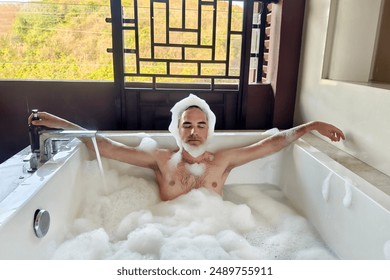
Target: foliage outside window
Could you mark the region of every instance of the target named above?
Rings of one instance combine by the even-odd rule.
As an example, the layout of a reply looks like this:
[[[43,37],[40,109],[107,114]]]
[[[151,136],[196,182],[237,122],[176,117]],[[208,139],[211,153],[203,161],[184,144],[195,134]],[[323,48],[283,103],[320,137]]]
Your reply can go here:
[[[43,0],[38,2],[30,2],[4,1],[0,2],[0,79],[26,79],[49,80],[113,80],[112,55],[105,51],[112,45],[111,38],[111,26],[105,22],[105,18],[110,16],[109,0]]]
[[[0,79],[70,80],[113,80],[113,67],[112,54],[106,51],[112,44],[111,25],[104,20],[110,17],[110,0],[78,0],[0,1]],[[154,59],[149,60],[151,51],[150,10],[150,0],[138,0],[139,39],[138,52],[144,60],[137,64],[134,53],[125,53],[125,72],[132,73],[125,80],[130,81],[151,81],[149,74],[158,75],[159,82],[191,82],[208,83],[211,77],[215,78],[215,83],[238,83],[240,72],[243,20],[243,1],[232,1],[232,10],[231,23],[228,23],[228,1],[218,0],[216,16],[216,38],[213,37],[213,5],[204,5],[199,11],[198,0],[185,0],[187,13],[184,21],[181,15],[183,0],[169,0],[169,28],[174,29],[166,33],[166,7],[163,3],[155,2],[154,13],[154,42],[162,45],[154,47]],[[124,30],[124,49],[136,49],[134,31]],[[122,0],[124,18],[134,18],[134,1]],[[200,24],[200,43],[196,35],[199,12],[203,20]],[[163,47],[169,34],[169,43],[177,46]],[[189,46],[199,44],[204,48],[194,47],[192,50]],[[213,56],[208,46],[216,48]],[[233,33],[228,35],[228,24]],[[172,60],[168,66],[164,59]],[[177,47],[187,45],[183,55],[183,48]],[[188,29],[184,33],[179,29]],[[181,61],[184,55],[187,61]],[[227,37],[230,41],[227,45]]]
[[[243,21],[243,1],[232,1],[229,8],[229,1],[224,0],[210,1],[186,0],[153,1],[147,0],[138,0],[136,8],[134,0],[122,0],[124,17],[129,22],[125,24],[124,37],[124,48],[128,50],[125,55],[125,64],[126,82],[152,82],[152,77],[159,83],[200,83],[208,84],[213,80],[215,84],[229,83],[238,84],[240,76]]]

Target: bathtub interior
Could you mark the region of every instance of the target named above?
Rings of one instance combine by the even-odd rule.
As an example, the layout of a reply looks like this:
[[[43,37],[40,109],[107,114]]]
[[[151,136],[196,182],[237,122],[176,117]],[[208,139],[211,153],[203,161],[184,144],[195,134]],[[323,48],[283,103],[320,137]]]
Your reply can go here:
[[[326,243],[337,256],[344,259],[381,259],[389,257],[388,249],[390,226],[389,200],[378,192],[374,187],[344,168],[301,140],[294,145],[272,156],[257,160],[233,170],[226,181],[227,186],[238,184],[267,184],[279,186],[297,210],[311,222]],[[79,170],[86,160],[90,160],[95,157],[79,142],[73,149],[50,161],[24,182],[0,204],[3,213],[7,213],[1,218],[0,239],[2,248],[0,258],[17,259],[48,259],[54,247],[65,238],[69,226],[78,214],[85,194],[82,187],[84,176]],[[229,147],[251,144],[266,136],[260,133],[216,133],[211,150]],[[175,148],[174,139],[166,133],[143,134],[133,133],[114,133],[106,135],[115,140],[134,146],[139,145],[145,137],[151,138],[158,142],[160,147]],[[32,229],[32,216],[36,209],[45,209],[51,214],[51,224],[49,232],[44,238],[38,239]],[[121,172],[138,177],[152,178],[151,170],[115,163],[115,167]],[[21,201],[24,187],[30,195]],[[19,201],[20,207],[10,206],[15,201]]]

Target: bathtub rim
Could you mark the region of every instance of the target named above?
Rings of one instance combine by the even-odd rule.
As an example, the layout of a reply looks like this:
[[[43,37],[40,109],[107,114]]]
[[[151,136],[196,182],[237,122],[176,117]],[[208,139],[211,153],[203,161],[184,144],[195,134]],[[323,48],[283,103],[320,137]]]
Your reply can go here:
[[[366,196],[370,199],[375,201],[380,206],[390,213],[390,196],[385,192],[350,169],[346,166],[340,163],[319,148],[314,146],[302,137],[293,143],[305,151],[309,155],[321,163],[326,168],[331,171],[336,170],[335,174],[343,179],[348,178],[354,178],[355,187]],[[39,168],[40,172],[46,172],[49,174],[43,177],[45,179],[38,184],[42,187],[43,183],[49,180],[67,161],[71,160],[72,156],[80,149],[81,141],[74,139],[69,144],[69,150],[59,152],[55,159],[51,159]],[[177,147],[173,137],[170,132],[166,131],[98,131],[98,133],[112,139],[119,141],[125,137],[133,139],[137,138],[139,143],[143,137],[153,137],[170,139],[171,144],[167,147],[172,148]],[[4,212],[0,214],[0,228],[5,224],[7,220],[11,218],[14,213],[12,205],[6,205],[16,197],[13,196],[20,196],[20,190],[19,186],[30,185],[37,179],[38,170],[30,176],[19,183],[21,184],[0,202],[0,208]],[[239,137],[243,135],[249,138],[248,142],[257,141],[275,133],[272,129],[270,130],[249,130],[215,131],[214,137],[219,138],[229,136]],[[25,203],[36,193],[39,192],[40,187],[33,190],[23,190],[29,195],[23,201],[16,199],[19,203],[17,207],[21,207]],[[214,151],[219,148],[215,145],[211,145],[210,151]],[[234,141],[227,146],[235,146]],[[313,134],[313,137],[319,138]],[[328,145],[332,145],[331,144],[324,142]],[[53,171],[53,164],[55,167]],[[340,175],[340,173],[346,176]]]
[[[376,187],[336,161],[320,150],[300,138],[294,144],[286,149],[299,149],[312,158],[317,161],[323,166],[342,179],[346,178],[341,175],[349,175],[354,178],[354,182],[359,182],[359,184],[354,184],[354,188],[383,209],[384,208],[389,214],[390,204],[389,196],[383,196],[383,192],[375,188]],[[140,138],[147,136],[152,136],[170,138],[169,142],[173,142],[173,137],[170,133],[166,132],[152,133],[126,132],[113,133],[114,136],[119,136],[121,135],[126,137],[131,136],[137,136]],[[216,133],[216,136],[222,138],[228,135],[234,135],[238,137],[242,135],[253,136],[252,140],[263,138],[268,135],[261,134],[257,131],[251,132],[235,132],[228,132]],[[71,155],[65,157],[65,161],[61,162],[63,164],[72,159],[73,157],[81,147],[80,142],[75,142],[77,143],[75,147],[72,151],[65,151]],[[54,171],[49,168],[53,167],[49,165],[45,167],[53,174],[49,175],[44,179],[49,181],[52,175],[53,177],[62,165],[60,164]],[[37,192],[39,192],[40,188],[30,196],[31,198]],[[41,188],[44,187],[44,184],[40,184]],[[234,143],[234,136],[231,142]],[[360,184],[364,187],[359,188]],[[29,199],[25,201],[28,203]],[[368,194],[366,193],[368,189]],[[1,224],[0,229],[1,231]]]
[[[344,165],[338,162],[328,155],[322,151],[312,145],[303,139],[298,139],[294,144],[302,149],[306,152],[306,153],[317,161],[336,176],[343,180],[349,179],[353,178],[352,182],[354,187],[361,193],[374,202],[379,206],[385,210],[390,213],[390,197],[387,193],[383,191],[373,184],[362,177],[358,174],[354,172]]]

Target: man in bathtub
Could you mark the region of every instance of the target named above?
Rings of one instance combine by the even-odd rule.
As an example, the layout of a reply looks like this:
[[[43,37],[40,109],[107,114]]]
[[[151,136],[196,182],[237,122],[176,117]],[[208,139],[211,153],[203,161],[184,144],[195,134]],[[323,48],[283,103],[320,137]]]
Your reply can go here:
[[[339,141],[346,138],[341,130],[330,124],[317,121],[307,123],[273,135],[249,146],[221,150],[213,153],[206,150],[213,136],[216,118],[205,101],[192,94],[174,105],[171,110],[172,114],[172,119],[169,130],[175,138],[178,146],[178,150],[159,149],[143,150],[116,142],[102,136],[97,137],[98,148],[102,156],[137,166],[149,168],[154,171],[159,188],[161,200],[171,200],[196,188],[204,187],[221,194],[226,180],[231,170],[236,167],[279,151],[305,134],[314,130],[327,137],[332,141]],[[70,129],[85,129],[66,120],[45,112],[38,112],[39,120],[31,121],[32,116],[29,117],[29,123],[55,128]],[[89,149],[94,149],[92,142],[88,139],[81,139]]]

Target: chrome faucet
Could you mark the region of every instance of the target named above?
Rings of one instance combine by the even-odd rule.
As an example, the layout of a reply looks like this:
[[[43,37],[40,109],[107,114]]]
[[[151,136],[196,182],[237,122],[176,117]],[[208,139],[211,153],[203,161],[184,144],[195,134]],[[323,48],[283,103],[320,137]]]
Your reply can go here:
[[[25,160],[30,162],[30,167],[29,172],[33,172],[37,170],[40,166],[48,160],[59,151],[59,144],[69,141],[74,138],[92,138],[96,136],[97,130],[71,130],[55,129],[43,126],[37,126],[30,124],[29,127],[29,132],[31,149],[31,153],[29,157]],[[33,116],[33,120],[38,119],[38,110],[32,110]]]
[[[97,131],[95,130],[41,130],[39,133],[39,160],[40,166],[48,160],[59,151],[59,147],[56,143],[63,142],[67,142],[74,138],[92,138],[96,137]]]

